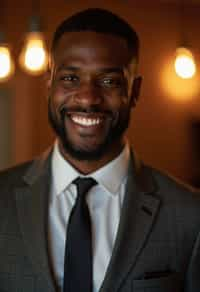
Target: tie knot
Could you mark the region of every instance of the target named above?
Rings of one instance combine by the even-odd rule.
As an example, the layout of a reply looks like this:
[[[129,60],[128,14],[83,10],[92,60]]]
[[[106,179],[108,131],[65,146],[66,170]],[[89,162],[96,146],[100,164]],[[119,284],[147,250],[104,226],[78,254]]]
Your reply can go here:
[[[89,177],[85,178],[78,177],[78,178],[73,181],[73,185],[74,183],[77,187],[78,194],[79,196],[83,196],[88,193],[88,192],[93,186],[97,184],[97,183],[94,179]]]

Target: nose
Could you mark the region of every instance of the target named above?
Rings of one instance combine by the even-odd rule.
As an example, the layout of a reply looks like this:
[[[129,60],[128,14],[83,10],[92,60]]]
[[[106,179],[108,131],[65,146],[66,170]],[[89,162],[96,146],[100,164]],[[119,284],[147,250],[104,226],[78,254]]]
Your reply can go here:
[[[87,106],[97,105],[101,103],[103,98],[99,88],[92,83],[90,82],[86,82],[88,83],[81,84],[74,96],[74,101],[78,104],[82,106],[89,107]]]

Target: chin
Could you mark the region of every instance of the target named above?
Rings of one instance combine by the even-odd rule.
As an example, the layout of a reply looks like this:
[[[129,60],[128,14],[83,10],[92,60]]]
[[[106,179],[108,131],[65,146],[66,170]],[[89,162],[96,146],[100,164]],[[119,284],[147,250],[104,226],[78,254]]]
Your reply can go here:
[[[89,146],[83,147],[78,147],[69,143],[67,143],[63,141],[62,143],[63,147],[65,153],[72,157],[74,159],[84,161],[82,160],[92,161],[99,160],[105,155],[108,153],[109,149],[108,145],[104,144],[98,146],[92,147],[87,147]]]

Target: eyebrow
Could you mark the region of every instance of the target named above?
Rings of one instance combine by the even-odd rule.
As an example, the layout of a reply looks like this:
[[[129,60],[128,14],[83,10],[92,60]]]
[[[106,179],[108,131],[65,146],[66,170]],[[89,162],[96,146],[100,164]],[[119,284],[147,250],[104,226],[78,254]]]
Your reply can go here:
[[[121,73],[122,75],[123,71],[123,68],[121,67],[112,67],[108,68],[104,68],[100,69],[100,72],[105,73]]]
[[[101,68],[97,70],[101,73],[118,73],[122,74],[123,72],[123,68],[121,67],[104,67],[106,68]],[[64,70],[68,71],[72,71],[76,72],[80,70],[80,67],[74,66],[66,66],[65,64],[61,64],[58,68],[58,71]]]
[[[58,67],[58,71],[64,70],[71,71],[78,71],[79,69],[79,67],[71,66],[67,66],[63,64],[62,64]]]

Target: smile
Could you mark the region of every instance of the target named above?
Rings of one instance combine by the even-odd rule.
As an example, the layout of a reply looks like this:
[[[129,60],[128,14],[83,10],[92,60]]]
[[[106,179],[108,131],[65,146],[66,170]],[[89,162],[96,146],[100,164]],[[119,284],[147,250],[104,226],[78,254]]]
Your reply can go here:
[[[94,118],[84,117],[77,115],[71,115],[71,120],[75,123],[82,126],[88,127],[95,126],[99,125],[102,121],[102,119],[98,117],[99,118]]]

